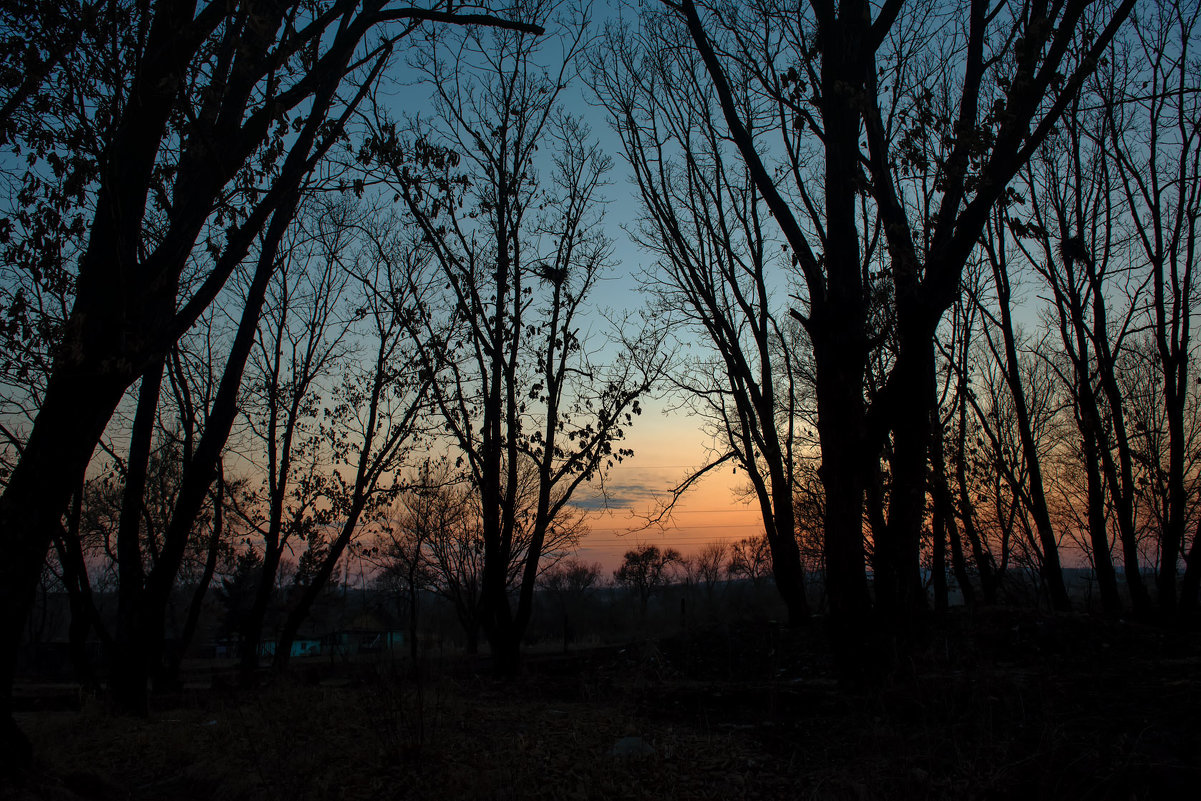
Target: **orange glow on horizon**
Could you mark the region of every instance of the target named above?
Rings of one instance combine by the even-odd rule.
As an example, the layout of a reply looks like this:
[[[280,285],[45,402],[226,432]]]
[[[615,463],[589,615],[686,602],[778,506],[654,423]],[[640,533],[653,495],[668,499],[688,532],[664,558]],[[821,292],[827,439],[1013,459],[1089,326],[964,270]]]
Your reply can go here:
[[[608,509],[587,512],[588,533],[581,541],[577,557],[586,562],[598,562],[608,574],[618,567],[625,552],[643,543],[673,548],[688,556],[713,541],[734,541],[763,534],[763,523],[757,505],[744,499],[745,476],[734,472],[729,464],[720,466],[694,484],[677,503],[671,515],[660,524],[648,525],[648,520],[660,508],[672,489],[693,471],[707,464],[712,455],[697,418],[683,413],[664,412],[656,406],[647,409],[625,443],[636,455],[613,468],[604,482],[610,499]]]

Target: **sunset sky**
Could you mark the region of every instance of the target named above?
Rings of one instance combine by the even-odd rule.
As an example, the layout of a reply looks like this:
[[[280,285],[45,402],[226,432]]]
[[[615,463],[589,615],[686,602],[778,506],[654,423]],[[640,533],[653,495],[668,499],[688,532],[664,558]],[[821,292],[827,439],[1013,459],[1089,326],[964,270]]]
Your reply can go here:
[[[762,533],[762,521],[755,506],[743,502],[740,491],[746,483],[744,474],[734,475],[729,465],[718,468],[692,487],[663,526],[647,526],[647,519],[669,495],[669,490],[708,458],[707,439],[696,418],[681,412],[665,412],[661,403],[653,400],[638,420],[626,443],[636,454],[614,468],[606,482],[609,498],[607,511],[596,492],[578,497],[578,506],[591,510],[588,518],[590,531],[581,544],[579,557],[588,562],[600,562],[608,571],[618,566],[624,552],[642,543],[673,547],[686,555],[715,540],[736,540]]]

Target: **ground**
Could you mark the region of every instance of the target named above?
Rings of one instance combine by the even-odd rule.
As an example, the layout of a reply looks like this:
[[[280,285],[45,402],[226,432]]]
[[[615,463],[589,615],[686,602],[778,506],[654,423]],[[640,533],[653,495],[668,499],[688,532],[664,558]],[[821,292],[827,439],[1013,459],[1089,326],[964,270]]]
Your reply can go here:
[[[84,699],[77,709],[30,708],[18,717],[39,753],[28,777],[9,794],[19,799],[459,799],[1014,798],[1195,798],[1201,791],[1201,640],[1196,633],[1090,618],[996,610],[935,618],[896,662],[885,685],[871,689],[841,688],[832,676],[820,624],[795,632],[754,620],[617,646],[530,657],[517,680],[494,680],[476,657],[430,656],[420,685],[404,660],[309,668],[253,694],[209,687],[159,699],[149,720],[112,716],[101,699]]]

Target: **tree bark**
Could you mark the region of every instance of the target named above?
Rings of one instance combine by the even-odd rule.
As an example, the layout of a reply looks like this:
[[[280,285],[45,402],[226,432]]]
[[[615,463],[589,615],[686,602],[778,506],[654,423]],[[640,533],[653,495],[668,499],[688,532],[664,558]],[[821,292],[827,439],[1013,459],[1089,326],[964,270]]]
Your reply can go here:
[[[147,683],[149,676],[151,654],[147,652],[147,644],[142,637],[143,617],[149,611],[145,609],[145,577],[141,522],[144,509],[146,480],[158,407],[164,362],[158,360],[143,374],[131,435],[117,538],[119,577],[117,626],[110,684],[115,702],[119,708],[130,714],[145,716],[148,712]]]
[[[1103,614],[1114,619],[1121,614],[1122,606],[1110,550],[1104,490],[1100,461],[1100,421],[1095,398],[1091,386],[1083,383],[1089,381],[1086,366],[1079,377],[1078,398],[1084,462],[1087,483],[1086,496],[1088,529],[1093,564],[1101,596]]]
[[[999,577],[993,563],[991,554],[985,550],[975,524],[975,510],[971,498],[967,472],[966,434],[966,419],[967,396],[966,367],[960,367],[960,382],[957,392],[959,398],[958,405],[958,428],[956,440],[955,468],[958,487],[958,513],[980,577],[983,602],[989,605],[995,604],[997,587]]]
[[[941,417],[936,402],[931,417],[930,458],[932,481],[933,509],[933,544],[934,552],[932,563],[936,610],[945,611],[949,606],[948,590],[946,576],[945,551],[949,543],[952,551],[952,568],[966,605],[971,606],[973,602],[973,589],[963,561],[963,554],[958,542],[958,532],[954,520],[954,506],[947,482]]]
[[[193,593],[178,643],[174,653],[168,655],[167,680],[174,685],[178,683],[182,660],[188,649],[195,635],[203,609],[205,597],[214,575],[220,551],[220,546],[224,531],[224,505],[225,481],[223,467],[219,465],[216,491],[214,501],[214,518],[205,562],[200,579]]]

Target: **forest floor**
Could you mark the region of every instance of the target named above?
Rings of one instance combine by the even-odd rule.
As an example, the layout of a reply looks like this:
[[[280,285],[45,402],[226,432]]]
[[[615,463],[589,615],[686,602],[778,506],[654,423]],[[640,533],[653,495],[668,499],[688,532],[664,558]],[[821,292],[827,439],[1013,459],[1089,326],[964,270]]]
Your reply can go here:
[[[955,613],[932,622],[885,686],[863,692],[838,687],[820,626],[796,632],[754,622],[696,630],[666,639],[528,658],[521,678],[505,682],[490,677],[479,658],[431,657],[421,684],[405,663],[357,663],[304,671],[254,692],[206,688],[159,700],[149,720],[112,715],[101,700],[85,700],[78,709],[30,709],[17,716],[38,754],[24,785],[8,792],[18,799],[517,799],[885,799],[1067,799],[1196,798],[1201,787],[1201,635],[1080,616],[1049,616],[1006,610]]]

